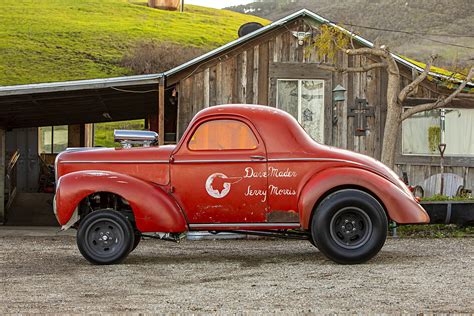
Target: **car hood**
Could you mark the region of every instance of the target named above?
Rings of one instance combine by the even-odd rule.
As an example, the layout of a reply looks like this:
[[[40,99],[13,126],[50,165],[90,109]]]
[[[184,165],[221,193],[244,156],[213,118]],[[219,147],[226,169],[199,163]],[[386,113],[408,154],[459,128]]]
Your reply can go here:
[[[56,159],[55,168],[55,174],[58,179],[68,173],[89,170],[99,170],[123,173],[150,182],[160,185],[165,185],[169,183],[169,163],[171,154],[176,146],[162,146],[158,147],[137,147],[128,149],[122,148],[84,148],[70,149],[59,154]]]
[[[136,147],[128,149],[124,148],[99,148],[101,147],[93,148],[73,148],[63,152],[58,157],[59,161],[97,162],[120,161],[169,161],[170,156],[175,146],[169,145],[170,146],[150,147]]]

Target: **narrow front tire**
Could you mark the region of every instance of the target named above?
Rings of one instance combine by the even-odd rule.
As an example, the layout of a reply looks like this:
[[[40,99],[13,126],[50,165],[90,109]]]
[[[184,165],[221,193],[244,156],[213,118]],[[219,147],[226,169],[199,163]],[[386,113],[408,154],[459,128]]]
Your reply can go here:
[[[77,245],[82,255],[89,261],[94,264],[101,264],[101,265],[118,263],[124,260],[131,251],[135,240],[134,231],[131,224],[126,217],[118,212],[110,210],[99,210],[88,214],[80,224],[77,234]]]

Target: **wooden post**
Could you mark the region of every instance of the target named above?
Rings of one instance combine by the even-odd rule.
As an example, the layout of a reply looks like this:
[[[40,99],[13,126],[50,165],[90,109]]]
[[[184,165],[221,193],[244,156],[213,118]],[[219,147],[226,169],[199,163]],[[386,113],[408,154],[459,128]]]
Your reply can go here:
[[[68,147],[80,147],[84,145],[82,144],[81,143],[81,124],[77,124],[73,125],[68,125]]]
[[[6,157],[5,148],[6,150],[5,143],[5,129],[0,129],[0,223],[4,224],[5,220],[5,155]]]
[[[147,124],[146,128],[151,131],[159,132],[158,121],[158,115],[152,115],[147,118]]]
[[[94,124],[92,123],[88,124],[84,124],[83,142],[83,146],[88,147],[93,147],[94,145]]]
[[[159,141],[159,145],[164,145],[165,133],[164,119],[165,115],[165,81],[163,77],[160,81],[159,85],[158,102],[158,127]]]

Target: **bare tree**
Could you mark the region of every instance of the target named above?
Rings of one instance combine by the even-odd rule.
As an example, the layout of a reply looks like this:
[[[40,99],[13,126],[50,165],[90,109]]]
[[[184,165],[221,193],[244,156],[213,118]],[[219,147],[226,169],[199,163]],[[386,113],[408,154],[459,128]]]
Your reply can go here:
[[[401,124],[404,120],[417,113],[430,110],[446,107],[455,97],[459,95],[474,76],[474,67],[471,68],[467,76],[449,96],[443,97],[439,97],[435,102],[418,105],[403,112],[403,104],[406,99],[414,93],[419,85],[428,77],[432,64],[436,58],[435,55],[431,57],[424,70],[408,85],[401,89],[401,83],[399,67],[395,59],[386,46],[380,46],[372,48],[355,48],[351,40],[352,48],[347,48],[347,40],[341,44],[341,32],[333,27],[329,29],[332,37],[331,43],[327,40],[328,34],[324,34],[326,41],[321,42],[315,41],[315,48],[319,49],[323,48],[323,52],[333,49],[337,49],[341,50],[347,54],[353,56],[357,55],[370,56],[377,58],[380,62],[369,64],[365,64],[359,67],[341,67],[330,64],[319,63],[319,67],[326,70],[343,73],[354,72],[365,72],[377,68],[382,68],[386,70],[388,76],[387,93],[387,114],[382,145],[382,150],[381,161],[391,168],[394,168],[394,161],[396,150],[396,145]],[[343,34],[347,39],[347,34]]]

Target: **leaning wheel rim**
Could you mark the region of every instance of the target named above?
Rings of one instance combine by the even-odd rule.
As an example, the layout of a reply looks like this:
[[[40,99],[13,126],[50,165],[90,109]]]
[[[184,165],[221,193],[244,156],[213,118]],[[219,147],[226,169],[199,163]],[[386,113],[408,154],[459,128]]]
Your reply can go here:
[[[125,241],[125,233],[121,226],[115,221],[111,219],[97,219],[89,225],[85,233],[86,246],[90,252],[96,256],[103,258],[111,258],[122,252]]]
[[[337,211],[332,218],[330,224],[330,234],[335,243],[341,247],[347,249],[355,249],[361,247],[366,244],[372,234],[373,228],[371,219],[365,211],[356,207],[346,207]]]

